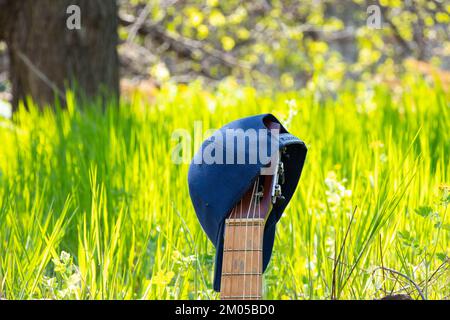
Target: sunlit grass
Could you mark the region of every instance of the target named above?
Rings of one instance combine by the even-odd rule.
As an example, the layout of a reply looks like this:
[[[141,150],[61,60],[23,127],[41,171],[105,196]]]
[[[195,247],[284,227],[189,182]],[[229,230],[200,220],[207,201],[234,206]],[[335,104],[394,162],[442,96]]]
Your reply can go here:
[[[391,92],[388,87],[346,89],[334,100],[319,103],[315,93],[310,91],[265,95],[229,82],[213,93],[204,91],[197,82],[188,87],[164,86],[148,104],[141,97],[118,108],[111,106],[104,113],[97,107],[76,108],[72,95],[68,94],[68,110],[38,112],[36,108],[15,114],[14,121],[0,120],[0,296],[9,299],[45,298],[56,299],[202,299],[219,297],[211,290],[214,249],[199,225],[190,202],[187,185],[188,164],[176,165],[171,162],[171,150],[177,142],[170,139],[174,129],[185,129],[194,134],[194,121],[202,121],[203,129],[216,128],[239,117],[270,112],[286,123],[290,131],[305,141],[309,151],[299,187],[278,226],[273,257],[265,276],[265,297],[272,299],[374,299],[396,284],[386,274],[376,268],[382,266],[397,270],[417,283],[428,299],[450,298],[450,275],[447,261],[450,254],[450,214],[447,209],[450,201],[450,118],[449,95],[439,86],[432,87],[417,79],[404,79],[403,92]],[[202,139],[192,140],[191,153]],[[418,293],[412,289],[411,295],[418,298]]]

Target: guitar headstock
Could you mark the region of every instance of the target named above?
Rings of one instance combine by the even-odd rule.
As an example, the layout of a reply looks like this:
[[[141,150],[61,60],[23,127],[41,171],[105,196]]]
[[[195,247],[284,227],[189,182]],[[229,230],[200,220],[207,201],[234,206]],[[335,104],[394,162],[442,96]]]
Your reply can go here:
[[[231,219],[267,219],[273,205],[278,202],[284,201],[281,186],[284,182],[284,168],[283,163],[281,160],[283,151],[276,151],[272,157],[269,165],[272,169],[269,174],[259,175],[254,182],[231,212],[228,218]],[[268,130],[280,130],[280,124],[269,121],[265,124]]]

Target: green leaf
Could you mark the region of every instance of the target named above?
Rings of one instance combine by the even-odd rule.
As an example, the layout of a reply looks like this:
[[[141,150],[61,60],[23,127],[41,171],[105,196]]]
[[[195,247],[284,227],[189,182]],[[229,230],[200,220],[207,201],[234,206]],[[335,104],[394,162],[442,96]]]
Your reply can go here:
[[[419,215],[425,218],[429,217],[433,212],[433,209],[431,207],[427,206],[422,206],[416,209],[415,208],[415,212]]]
[[[437,253],[436,255],[438,259],[442,261],[443,262],[447,260],[447,255],[444,253]]]

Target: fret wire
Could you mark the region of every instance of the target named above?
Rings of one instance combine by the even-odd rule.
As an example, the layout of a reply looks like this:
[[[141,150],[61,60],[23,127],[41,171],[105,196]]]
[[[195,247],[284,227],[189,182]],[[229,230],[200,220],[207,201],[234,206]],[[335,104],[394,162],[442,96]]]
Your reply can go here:
[[[264,224],[264,220],[262,219],[240,219],[237,221],[238,219],[227,219],[226,221],[226,225],[233,226],[260,226]]]
[[[256,295],[242,296],[238,296],[232,295],[234,296],[225,296],[221,297],[224,299],[229,298],[229,299],[242,298],[259,299],[262,297],[260,295]]]
[[[264,251],[261,249],[246,248],[242,249],[230,249],[226,248],[228,249],[224,249],[224,252],[231,252],[236,251],[240,252],[255,251]]]
[[[236,273],[229,272],[231,273],[222,273],[223,276],[234,276],[251,275],[256,275],[260,276],[263,274],[256,272],[257,273],[253,272]]]

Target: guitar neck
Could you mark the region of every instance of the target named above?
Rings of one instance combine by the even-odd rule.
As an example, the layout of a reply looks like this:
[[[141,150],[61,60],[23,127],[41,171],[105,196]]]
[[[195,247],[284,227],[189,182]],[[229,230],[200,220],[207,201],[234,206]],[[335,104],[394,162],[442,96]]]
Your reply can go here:
[[[262,298],[262,253],[264,225],[264,219],[258,218],[252,219],[227,219],[225,228],[224,239],[224,246],[221,283],[221,299],[227,299],[258,300]]]

